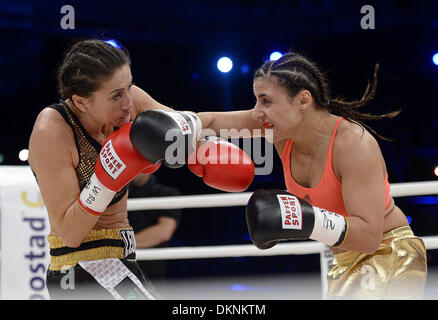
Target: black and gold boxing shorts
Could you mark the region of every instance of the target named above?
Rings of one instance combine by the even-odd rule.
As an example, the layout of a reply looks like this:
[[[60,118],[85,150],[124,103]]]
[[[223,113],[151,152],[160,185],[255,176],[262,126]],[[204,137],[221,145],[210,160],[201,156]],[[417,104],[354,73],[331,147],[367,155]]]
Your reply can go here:
[[[60,270],[74,266],[80,261],[86,261],[103,259],[108,258],[122,258],[130,260],[135,260],[135,251],[136,247],[133,229],[131,227],[127,228],[99,229],[90,231],[79,247],[75,248],[65,246],[59,236],[48,236],[48,240],[50,248],[50,261],[49,270]]]
[[[107,229],[91,230],[78,248],[66,247],[58,236],[48,236],[51,257],[47,275],[47,287],[51,299],[73,300],[78,299],[84,300],[121,299],[149,300],[156,299],[158,295],[139,267],[135,260],[135,250],[136,250],[134,233],[132,228],[117,228],[113,229]]]

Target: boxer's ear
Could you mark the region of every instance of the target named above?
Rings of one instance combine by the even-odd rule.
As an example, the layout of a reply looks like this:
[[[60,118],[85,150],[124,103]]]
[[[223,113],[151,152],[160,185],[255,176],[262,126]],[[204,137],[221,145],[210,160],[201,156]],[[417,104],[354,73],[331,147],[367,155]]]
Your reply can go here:
[[[303,110],[307,109],[311,104],[313,100],[313,98],[309,90],[303,89],[298,94],[298,100],[300,109]]]
[[[87,112],[88,110],[89,103],[89,99],[74,94],[72,97],[72,101],[75,106],[83,112]]]

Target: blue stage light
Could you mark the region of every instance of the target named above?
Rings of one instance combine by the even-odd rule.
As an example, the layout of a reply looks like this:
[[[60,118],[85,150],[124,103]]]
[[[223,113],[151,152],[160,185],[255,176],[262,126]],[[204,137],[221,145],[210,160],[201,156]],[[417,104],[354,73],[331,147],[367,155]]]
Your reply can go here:
[[[438,66],[438,53],[435,53],[433,56],[432,60],[434,64]]]
[[[423,204],[421,205],[428,204],[438,204],[438,196],[418,196],[413,198],[410,203],[419,204]]]
[[[113,39],[108,39],[110,40],[106,40],[105,43],[109,44],[114,47],[118,49],[121,49],[121,46],[119,42]]]
[[[241,66],[241,71],[244,75],[245,74],[249,73],[250,69],[249,65],[245,64]]]
[[[239,284],[235,284],[233,285],[229,288],[233,291],[246,291],[248,290],[246,286],[244,285]]]
[[[270,61],[274,61],[277,60],[282,57],[283,54],[277,51],[273,52],[270,55]]]

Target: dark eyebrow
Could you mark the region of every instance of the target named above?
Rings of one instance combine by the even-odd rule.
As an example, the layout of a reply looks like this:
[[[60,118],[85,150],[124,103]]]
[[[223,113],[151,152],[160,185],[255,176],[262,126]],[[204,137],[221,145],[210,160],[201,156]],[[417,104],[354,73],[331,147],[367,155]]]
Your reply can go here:
[[[120,91],[124,89],[125,88],[119,88],[115,89],[108,94],[110,95],[118,91]],[[133,80],[131,77],[131,81],[129,85],[129,86],[133,85]]]

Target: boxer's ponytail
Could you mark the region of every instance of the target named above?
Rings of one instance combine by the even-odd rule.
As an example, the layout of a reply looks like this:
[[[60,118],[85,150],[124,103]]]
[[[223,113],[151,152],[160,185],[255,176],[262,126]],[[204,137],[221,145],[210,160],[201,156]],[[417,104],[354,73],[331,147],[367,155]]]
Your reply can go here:
[[[354,101],[347,101],[342,98],[331,98],[331,95],[326,75],[321,72],[315,63],[300,54],[294,53],[287,53],[279,59],[275,61],[267,61],[255,72],[254,79],[274,76],[274,80],[281,86],[286,89],[292,98],[303,89],[309,90],[318,108],[322,108],[333,114],[340,116],[352,122],[354,122],[366,128],[383,140],[390,140],[378,134],[363,121],[372,120],[379,120],[387,118],[393,118],[399,114],[400,110],[385,114],[375,115],[368,113],[357,111],[362,107],[368,104],[374,97],[377,85],[377,76],[379,65],[375,66],[373,78],[373,82],[369,83],[361,99]]]
[[[58,81],[58,90],[60,95],[63,100],[71,99],[73,94],[83,97],[89,97],[100,88],[102,82],[111,77],[115,71],[126,64],[130,64],[130,60],[128,52],[124,49],[118,49],[102,40],[94,39],[89,40],[83,40],[76,43],[67,51],[61,64],[58,69],[57,79]]]

